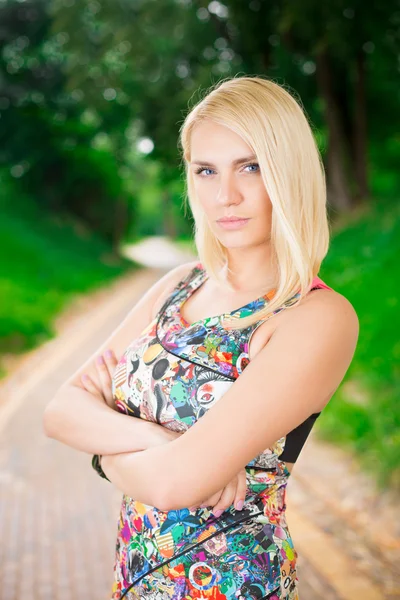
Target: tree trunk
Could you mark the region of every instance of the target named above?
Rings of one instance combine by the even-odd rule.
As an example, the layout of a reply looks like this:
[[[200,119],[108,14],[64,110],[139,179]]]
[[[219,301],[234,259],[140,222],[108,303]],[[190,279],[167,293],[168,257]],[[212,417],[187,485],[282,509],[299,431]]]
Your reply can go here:
[[[367,159],[367,125],[366,102],[365,79],[365,53],[360,49],[357,54],[356,65],[355,95],[354,134],[353,143],[354,147],[355,177],[357,185],[357,201],[363,201],[369,194]]]
[[[352,200],[346,174],[345,163],[345,146],[343,128],[338,107],[332,89],[332,80],[330,66],[327,53],[324,48],[316,55],[316,77],[320,93],[324,101],[325,109],[325,117],[328,129],[328,145],[326,162],[327,164],[327,185],[328,203],[335,209],[341,212],[349,210],[352,206]]]

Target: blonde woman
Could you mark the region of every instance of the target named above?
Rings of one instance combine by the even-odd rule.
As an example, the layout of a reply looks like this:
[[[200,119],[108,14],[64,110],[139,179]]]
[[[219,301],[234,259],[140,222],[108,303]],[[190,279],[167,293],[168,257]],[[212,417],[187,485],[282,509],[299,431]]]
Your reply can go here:
[[[263,77],[236,77],[217,83],[189,113],[182,126],[180,139],[190,206],[194,216],[198,260],[171,270],[146,292],[121,325],[92,358],[62,386],[46,410],[44,423],[47,434],[73,447],[94,454],[93,466],[124,493],[118,529],[112,598],[183,599],[191,598],[296,600],[298,596],[297,555],[285,516],[286,487],[293,467],[313,425],[343,379],[354,353],[358,337],[358,318],[350,302],[317,277],[329,244],[325,183],[322,162],[308,121],[298,101],[283,87]]]

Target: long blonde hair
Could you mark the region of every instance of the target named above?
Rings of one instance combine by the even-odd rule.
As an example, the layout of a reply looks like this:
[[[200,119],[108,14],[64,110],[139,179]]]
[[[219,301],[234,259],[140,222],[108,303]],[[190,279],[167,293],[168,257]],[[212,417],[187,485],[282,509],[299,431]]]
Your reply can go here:
[[[206,119],[223,125],[235,132],[249,145],[256,155],[265,187],[272,205],[271,244],[273,261],[278,274],[278,281],[274,294],[269,294],[269,300],[263,308],[242,319],[225,319],[224,326],[238,328],[247,327],[271,315],[284,304],[295,306],[311,288],[312,280],[318,273],[329,246],[329,226],[326,205],[326,188],[324,166],[310,124],[298,101],[282,86],[266,78],[255,76],[235,76],[218,82],[189,112],[180,129],[179,143],[186,172],[186,194],[194,219],[195,230],[194,237],[199,258],[208,275],[232,291],[227,275],[228,250],[222,245],[212,231],[200,203],[196,197],[192,173],[189,167],[192,131],[197,124]],[[297,301],[292,301],[295,294],[299,294]]]

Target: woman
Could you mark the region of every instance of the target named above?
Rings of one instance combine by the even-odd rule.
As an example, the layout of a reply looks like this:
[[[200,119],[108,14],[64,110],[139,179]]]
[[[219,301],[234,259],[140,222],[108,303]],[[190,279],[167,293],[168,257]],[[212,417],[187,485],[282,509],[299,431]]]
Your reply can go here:
[[[286,486],[294,464],[315,421],[343,379],[354,353],[358,337],[358,320],[351,303],[316,276],[329,245],[325,182],[322,164],[310,126],[300,106],[284,88],[262,77],[238,77],[219,82],[189,113],[181,129],[181,143],[187,178],[188,197],[195,221],[195,239],[200,260],[172,269],[143,296],[121,325],[92,358],[62,386],[46,410],[44,421],[46,433],[73,447],[95,454],[93,465],[124,493],[118,529],[112,598],[186,599],[193,598],[233,599],[242,598],[298,599],[297,555],[285,517]]]

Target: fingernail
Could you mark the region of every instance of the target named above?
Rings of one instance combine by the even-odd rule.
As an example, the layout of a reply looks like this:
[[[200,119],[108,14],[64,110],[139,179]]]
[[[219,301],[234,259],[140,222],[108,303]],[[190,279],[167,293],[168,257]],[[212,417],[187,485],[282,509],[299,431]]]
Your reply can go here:
[[[236,509],[238,510],[242,510],[244,504],[243,500],[240,500],[240,501],[236,503]]]
[[[103,357],[102,356],[98,356],[97,359],[97,364],[101,365],[102,364],[104,363]]]
[[[89,376],[85,374],[84,375],[83,373],[82,378],[84,381],[88,381],[89,380]]]
[[[213,511],[214,516],[218,518],[223,512],[223,510],[221,509],[219,510],[218,510],[214,512]]]
[[[105,355],[108,358],[112,358],[113,354],[112,350],[108,350],[110,349],[106,350]]]

